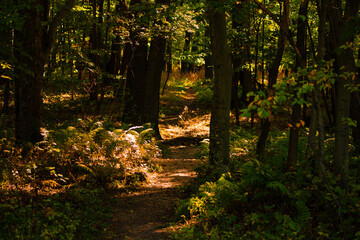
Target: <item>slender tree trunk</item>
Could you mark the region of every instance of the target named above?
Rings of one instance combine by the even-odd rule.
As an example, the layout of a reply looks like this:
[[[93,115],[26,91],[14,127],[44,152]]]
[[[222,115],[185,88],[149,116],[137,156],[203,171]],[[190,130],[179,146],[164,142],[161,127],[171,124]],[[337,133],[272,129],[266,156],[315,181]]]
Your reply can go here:
[[[269,74],[268,93],[270,97],[274,95],[273,91],[274,91],[273,87],[277,80],[279,68],[285,48],[286,44],[286,35],[285,31],[287,31],[289,24],[289,0],[285,0],[284,5],[284,12],[282,18],[282,23],[285,29],[281,28],[280,33],[278,40],[278,45],[276,54],[271,66],[269,70]],[[270,131],[270,127],[271,123],[269,118],[267,118],[262,121],[261,132],[257,144],[256,153],[261,157],[263,157],[265,150],[265,146],[268,135]]]
[[[299,10],[299,16],[303,16],[307,19],[298,18],[297,29],[297,41],[296,45],[301,55],[301,58],[297,56],[296,61],[296,69],[305,67],[306,63],[306,29],[307,23],[308,1],[306,0],[301,2]],[[297,161],[298,147],[299,127],[298,124],[300,123],[301,117],[301,104],[295,104],[292,108],[292,113],[291,122],[292,126],[290,129],[289,143],[288,152],[288,157],[287,164],[288,168],[292,167]]]
[[[0,49],[0,59],[4,59],[8,61],[13,58],[12,49],[12,31],[9,29],[4,29],[0,30],[0,39],[3,49]],[[10,81],[9,76],[11,76],[11,72],[10,69],[6,69],[0,68],[0,85],[4,85],[4,100],[3,102],[4,104],[1,112],[5,114],[9,113],[10,91]]]
[[[206,48],[208,49],[206,50],[205,63],[205,78],[208,79],[212,79],[213,77],[213,69],[212,64],[211,49]],[[205,34],[206,42],[208,42],[207,38],[210,38],[210,30],[208,26],[206,26],[205,29]]]
[[[318,84],[316,82],[314,83],[315,89],[312,94],[311,118],[309,130],[307,152],[308,158],[315,158],[313,161],[314,168],[318,169],[319,176],[323,177],[324,168],[323,164],[324,156],[324,144],[325,136],[322,109],[320,103],[320,92]],[[318,6],[319,23],[318,30],[318,54],[316,58],[320,69],[322,66],[322,62],[325,57],[325,29],[326,25],[327,5],[327,0],[321,0]],[[318,131],[318,136],[315,135]],[[318,139],[316,145],[316,138]]]
[[[90,54],[90,58],[94,64],[94,68],[90,70],[89,77],[90,88],[89,90],[90,96],[90,100],[98,102],[98,98],[99,88],[101,84],[99,81],[99,71],[101,67],[99,62],[101,61],[100,56],[98,52],[102,47],[102,35],[101,28],[97,25],[101,25],[103,21],[103,10],[104,0],[92,0],[93,16],[95,18],[97,17],[97,22],[93,24],[91,31],[90,40],[91,48],[94,52]],[[96,9],[99,8],[99,11]],[[97,12],[99,16],[97,16]]]
[[[231,91],[232,72],[231,61],[227,44],[226,19],[223,0],[218,1],[208,0],[209,11],[210,29],[212,56],[212,60],[214,64],[215,77],[214,84],[214,92],[213,103],[210,126],[210,153],[209,157],[210,163],[216,176],[228,170],[229,158],[229,130]]]
[[[231,98],[231,108],[234,112],[235,110],[235,121],[237,126],[241,125],[240,124],[239,117],[239,101],[238,90],[239,80],[241,77],[241,72],[235,70],[232,77],[232,81]],[[232,59],[232,64],[234,69],[241,66],[241,61],[239,58],[239,56],[234,56],[233,54]]]
[[[185,55],[187,57],[189,56],[191,49],[190,45],[192,36],[190,32],[188,31],[186,31],[185,34],[185,42],[184,46],[183,55]],[[181,62],[181,72],[183,73],[187,73],[189,72],[191,68],[191,64],[189,63],[189,59],[183,59]]]
[[[7,77],[5,78],[4,76],[0,76],[0,84],[3,84],[4,86],[4,99],[3,104],[2,113],[7,114],[9,113],[9,109],[10,91],[10,81]]]

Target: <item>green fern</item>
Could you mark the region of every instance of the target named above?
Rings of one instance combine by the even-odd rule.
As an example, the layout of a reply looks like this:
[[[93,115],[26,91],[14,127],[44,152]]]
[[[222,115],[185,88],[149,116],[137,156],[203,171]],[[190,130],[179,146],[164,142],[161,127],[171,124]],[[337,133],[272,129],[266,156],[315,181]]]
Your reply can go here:
[[[311,213],[308,207],[307,207],[305,202],[301,200],[297,200],[295,203],[296,209],[298,214],[297,217],[298,222],[303,225],[307,223],[311,218]]]
[[[284,184],[278,181],[272,181],[268,183],[267,182],[266,187],[267,187],[274,190],[279,190],[282,194],[286,195],[290,195],[290,193]]]

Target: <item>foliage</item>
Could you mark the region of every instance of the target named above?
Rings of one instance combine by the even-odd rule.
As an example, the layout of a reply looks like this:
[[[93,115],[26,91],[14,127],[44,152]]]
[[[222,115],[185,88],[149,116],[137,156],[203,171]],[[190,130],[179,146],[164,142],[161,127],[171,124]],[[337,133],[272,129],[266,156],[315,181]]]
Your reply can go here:
[[[107,210],[102,206],[101,195],[101,191],[97,190],[73,189],[65,194],[59,194],[49,198],[37,199],[31,198],[26,201],[21,201],[19,197],[10,199],[9,201],[0,203],[0,206],[2,214],[0,232],[0,239],[98,239],[98,237],[106,233],[108,228],[106,221],[109,217]]]
[[[213,85],[213,84],[212,80],[208,79],[202,79],[204,80],[197,81],[195,86],[194,87],[195,90],[197,95],[196,102],[198,104],[202,106],[210,106],[212,102],[213,94],[213,89],[212,91]]]
[[[288,136],[278,131],[271,136],[270,155],[261,162],[254,157],[251,147],[244,153],[233,158],[233,167],[231,172],[224,174],[217,180],[204,183],[192,197],[180,203],[177,212],[177,217],[185,222],[184,227],[173,234],[173,239],[330,239],[341,239],[345,238],[352,239],[359,233],[356,227],[359,223],[358,218],[360,211],[356,209],[358,198],[357,193],[358,180],[352,179],[350,196],[345,196],[345,191],[340,189],[336,184],[336,177],[327,172],[327,177],[332,185],[326,185],[325,180],[319,178],[303,156],[295,168],[290,171],[286,172],[284,168],[287,151],[286,143]],[[232,146],[238,146],[231,151],[233,152],[241,147],[245,148],[254,141],[252,134],[247,133],[243,130],[236,129],[237,134],[232,134]],[[304,153],[306,140],[301,137],[300,142],[300,149]],[[346,220],[341,218],[338,211],[341,211],[342,216],[346,216]],[[336,201],[340,201],[340,208]]]
[[[105,190],[116,189],[130,190],[146,180],[146,173],[154,169],[149,158],[158,157],[160,151],[154,144],[153,130],[148,125],[133,127],[122,126],[115,128],[117,124],[105,119],[89,119],[66,121],[56,129],[52,130],[43,129],[45,140],[34,145],[29,144],[22,149],[16,146],[10,129],[2,131],[0,146],[1,151],[0,158],[1,173],[0,177],[1,191],[2,198],[0,204],[2,216],[0,220],[0,239],[97,239],[108,231],[107,220],[109,216],[103,203]]]

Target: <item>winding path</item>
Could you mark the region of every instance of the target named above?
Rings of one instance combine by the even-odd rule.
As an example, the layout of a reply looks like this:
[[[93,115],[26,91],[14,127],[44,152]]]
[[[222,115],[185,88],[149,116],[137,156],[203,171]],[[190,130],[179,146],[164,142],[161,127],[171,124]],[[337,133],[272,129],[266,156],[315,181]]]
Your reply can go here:
[[[184,129],[192,124],[183,125],[181,130],[175,130],[177,134],[172,133],[174,127],[178,127],[178,122],[174,125],[168,125],[172,122],[166,120],[161,122],[160,127],[164,132],[165,139],[163,143],[169,147],[170,152],[162,158],[153,160],[154,163],[162,167],[163,171],[156,173],[152,173],[147,176],[147,183],[137,191],[133,193],[123,193],[113,196],[111,209],[113,217],[111,227],[112,236],[108,239],[118,240],[123,239],[145,240],[166,239],[170,232],[169,225],[173,219],[176,203],[183,195],[181,189],[195,180],[196,176],[194,168],[201,162],[193,157],[199,149],[196,145],[199,139],[191,137],[196,133],[192,130]],[[194,93],[190,88],[184,100],[184,109],[188,111],[190,105],[194,97]]]

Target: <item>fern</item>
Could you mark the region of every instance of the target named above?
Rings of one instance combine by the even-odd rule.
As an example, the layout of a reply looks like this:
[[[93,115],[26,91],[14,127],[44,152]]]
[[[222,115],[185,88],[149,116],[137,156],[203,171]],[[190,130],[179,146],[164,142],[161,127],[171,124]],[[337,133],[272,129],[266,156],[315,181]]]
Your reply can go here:
[[[307,207],[305,202],[301,200],[297,200],[295,203],[296,209],[298,214],[297,217],[298,222],[303,225],[308,222],[311,218],[311,213],[308,207]]]
[[[282,194],[286,195],[290,195],[290,193],[284,184],[280,182],[276,181],[273,181],[268,183],[267,182],[266,187],[267,187],[274,190],[279,190]]]

